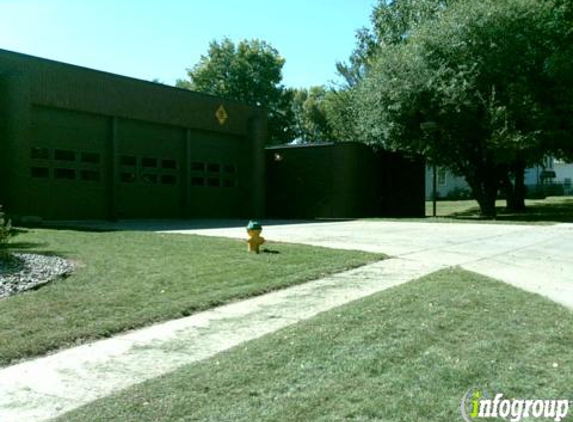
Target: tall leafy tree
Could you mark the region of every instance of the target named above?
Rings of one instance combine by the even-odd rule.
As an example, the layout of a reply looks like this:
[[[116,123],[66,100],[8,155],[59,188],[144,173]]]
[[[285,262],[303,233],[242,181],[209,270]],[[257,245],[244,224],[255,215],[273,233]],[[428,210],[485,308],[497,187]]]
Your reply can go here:
[[[325,141],[329,141],[333,139],[328,119],[326,107],[326,98],[329,91],[324,86],[315,86],[308,89],[304,88],[296,90],[293,99],[293,109],[295,117],[295,123],[297,138],[307,143]]]
[[[354,98],[356,94],[355,89],[346,89],[338,90],[332,89],[326,92],[324,100],[324,110],[332,140],[337,141],[357,141],[359,137],[357,132],[355,123],[357,118]]]
[[[268,108],[270,143],[282,143],[290,141],[294,138],[293,124],[294,117],[291,105],[293,92],[285,88],[282,84],[282,71],[285,61],[276,49],[264,41],[258,40],[243,40],[236,44],[227,37],[221,41],[211,41],[207,54],[202,56],[197,64],[187,71],[189,80],[178,80],[176,86],[241,101],[251,104]]]
[[[393,45],[398,45],[406,42],[416,27],[431,20],[437,19],[455,0],[378,0],[373,9],[370,20],[371,24],[369,28],[360,28],[356,34],[356,45],[347,62],[338,62],[336,66],[338,74],[343,78],[344,82],[337,90],[330,92],[326,106],[334,138],[338,140],[358,140],[359,136],[355,123],[360,112],[355,106],[354,99],[362,95],[356,92],[356,88],[368,74],[370,69],[376,62],[381,50]]]
[[[571,96],[562,94],[571,90],[569,73],[573,57],[566,41],[571,31],[565,8],[550,0],[500,0],[460,1],[439,12],[440,18],[419,23],[404,37],[380,46],[376,62],[360,85],[355,105],[358,109],[358,130],[365,142],[382,143],[385,147],[423,153],[436,163],[446,166],[467,178],[484,216],[495,217],[495,199],[501,187],[526,165],[538,161],[545,153],[558,150],[571,151]],[[422,131],[420,124],[432,120],[438,130],[431,133]]]
[[[378,0],[371,13],[371,28],[360,28],[356,33],[356,45],[347,62],[338,62],[336,65],[338,73],[344,78],[346,87],[353,87],[365,77],[380,50],[386,46],[400,44],[406,41],[417,26],[439,17],[441,13],[457,0]]]

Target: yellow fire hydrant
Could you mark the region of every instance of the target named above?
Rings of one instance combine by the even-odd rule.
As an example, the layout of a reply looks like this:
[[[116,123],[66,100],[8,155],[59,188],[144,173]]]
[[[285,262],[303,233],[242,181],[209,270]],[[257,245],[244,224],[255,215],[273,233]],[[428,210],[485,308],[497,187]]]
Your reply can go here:
[[[259,253],[259,247],[266,241],[260,234],[262,231],[262,226],[256,221],[251,220],[247,226],[247,232],[250,238],[247,240],[248,246],[248,252],[254,252]]]

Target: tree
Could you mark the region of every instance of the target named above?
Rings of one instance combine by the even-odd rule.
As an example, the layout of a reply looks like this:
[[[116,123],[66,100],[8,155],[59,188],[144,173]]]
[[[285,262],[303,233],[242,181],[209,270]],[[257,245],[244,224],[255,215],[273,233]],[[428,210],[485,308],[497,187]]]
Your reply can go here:
[[[267,43],[256,39],[252,40],[242,40],[236,46],[230,39],[226,38],[220,42],[214,41],[210,43],[208,53],[202,56],[197,64],[192,68],[187,70],[189,80],[178,80],[176,84],[179,87],[241,101],[268,109],[268,122],[270,143],[282,143],[290,141],[294,138],[293,127],[293,114],[291,109],[292,91],[287,90],[282,84],[282,69],[285,61],[275,49]]]
[[[354,130],[354,124],[348,124],[355,121],[353,102],[354,89],[337,90],[332,88],[318,87],[312,87],[308,89],[301,89],[295,90],[292,104],[295,117],[295,131],[297,138],[307,143],[322,141],[356,141],[357,135]]]
[[[7,218],[5,214],[2,210],[2,205],[0,205],[0,260],[8,255],[7,250],[8,243],[10,238],[14,235],[11,225],[11,221]]]
[[[356,89],[336,90],[332,89],[327,92],[324,99],[324,109],[326,116],[332,139],[335,141],[354,141],[358,140],[358,135],[355,129],[355,122],[357,118],[354,98]]]
[[[410,38],[410,34],[421,24],[438,18],[445,9],[456,0],[378,0],[371,15],[371,28],[360,28],[356,34],[356,46],[347,62],[336,62],[337,73],[344,79],[344,83],[338,90],[330,92],[326,107],[329,111],[328,118],[335,139],[342,140],[355,140],[359,139],[355,124],[358,112],[354,104],[353,99],[358,96],[356,88],[369,72],[381,50],[389,46],[402,44]]]
[[[326,98],[329,91],[322,86],[316,86],[308,89],[303,88],[295,90],[292,103],[295,120],[295,130],[297,138],[307,143],[333,140],[326,109]]]
[[[559,87],[568,76],[572,55],[566,41],[571,32],[564,8],[552,1],[528,0],[484,0],[479,2],[457,1],[439,13],[439,19],[431,19],[416,25],[403,42],[396,38],[391,42],[380,46],[375,63],[359,86],[356,104],[358,111],[357,130],[365,142],[382,144],[387,148],[423,153],[434,162],[464,176],[470,186],[484,216],[495,217],[495,202],[499,189],[512,177],[517,181],[525,166],[541,159],[545,153],[558,150],[571,151],[571,123],[571,96],[562,94]],[[425,133],[419,126],[426,121],[434,121],[439,129],[434,133]]]
[[[348,62],[338,62],[336,65],[338,73],[344,78],[347,88],[356,86],[367,74],[380,50],[386,46],[400,44],[406,41],[417,26],[439,17],[446,8],[458,0],[378,0],[371,15],[371,28],[361,28],[356,33],[356,46],[351,55]]]

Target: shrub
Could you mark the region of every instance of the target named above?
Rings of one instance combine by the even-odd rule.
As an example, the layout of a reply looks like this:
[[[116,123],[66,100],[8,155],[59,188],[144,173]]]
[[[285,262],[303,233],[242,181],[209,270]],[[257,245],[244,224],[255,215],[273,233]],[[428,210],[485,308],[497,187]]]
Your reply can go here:
[[[0,206],[0,248],[5,248],[9,240],[12,235],[11,225],[11,221],[7,218],[5,214],[2,210],[2,206]]]

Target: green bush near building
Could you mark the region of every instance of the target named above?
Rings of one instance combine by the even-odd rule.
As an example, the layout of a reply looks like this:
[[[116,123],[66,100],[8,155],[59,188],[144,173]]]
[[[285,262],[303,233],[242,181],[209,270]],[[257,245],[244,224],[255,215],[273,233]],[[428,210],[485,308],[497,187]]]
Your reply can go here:
[[[2,210],[2,206],[0,204],[0,254],[4,251],[8,243],[9,239],[12,235],[11,222],[10,220]]]

